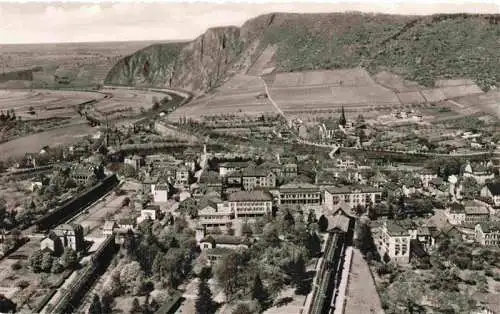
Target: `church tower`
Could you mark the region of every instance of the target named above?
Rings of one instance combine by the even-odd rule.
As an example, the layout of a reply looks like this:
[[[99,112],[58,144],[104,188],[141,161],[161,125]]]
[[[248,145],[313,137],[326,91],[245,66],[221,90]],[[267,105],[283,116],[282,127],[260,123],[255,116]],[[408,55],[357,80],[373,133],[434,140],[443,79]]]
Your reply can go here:
[[[339,125],[342,125],[340,126],[345,127],[347,123],[346,116],[345,118],[345,113],[344,106],[342,106],[341,111],[341,115],[339,121]]]

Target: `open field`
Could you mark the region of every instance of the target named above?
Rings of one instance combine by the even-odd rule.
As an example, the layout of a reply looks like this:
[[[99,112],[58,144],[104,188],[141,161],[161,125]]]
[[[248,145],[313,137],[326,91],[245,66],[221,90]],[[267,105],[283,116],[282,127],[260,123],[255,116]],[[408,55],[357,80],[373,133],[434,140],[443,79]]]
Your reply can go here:
[[[25,119],[44,119],[54,117],[75,117],[79,115],[75,109],[78,104],[92,100],[101,100],[106,95],[98,93],[79,91],[62,91],[40,90],[0,90],[0,110],[4,111],[13,109],[17,115]],[[28,114],[30,107],[34,107],[35,115]]]
[[[113,116],[121,110],[127,110],[121,114],[129,115],[138,114],[141,112],[141,108],[145,110],[151,109],[153,105],[153,98],[160,100],[167,96],[165,93],[139,90],[119,89],[102,89],[102,93],[109,93],[113,96],[100,101],[94,106],[94,110],[101,114],[111,114]]]
[[[151,44],[156,43],[152,41],[144,42],[120,42],[86,43],[42,44],[0,45],[0,74],[14,71],[38,69],[32,72],[33,81],[14,81],[6,82],[7,86],[30,87],[53,87],[58,86],[55,76],[69,79],[71,85],[84,86],[102,83],[108,72],[119,59]],[[4,80],[0,80],[0,87]]]
[[[255,76],[237,75],[224,84],[212,94],[205,95],[181,107],[169,115],[169,120],[174,122],[183,117],[190,117],[194,119],[198,119],[204,116],[226,114],[244,114],[248,115],[275,114],[276,112],[274,108],[268,100],[264,97],[258,98],[258,95],[266,93],[264,84],[259,77]]]

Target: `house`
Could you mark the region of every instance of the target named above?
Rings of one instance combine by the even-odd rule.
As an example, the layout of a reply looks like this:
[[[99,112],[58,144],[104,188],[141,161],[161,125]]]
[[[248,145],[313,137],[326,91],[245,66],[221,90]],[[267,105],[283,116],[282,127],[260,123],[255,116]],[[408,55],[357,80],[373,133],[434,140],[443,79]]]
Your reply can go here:
[[[475,233],[475,241],[483,246],[500,246],[500,223],[496,221],[497,222],[477,223],[474,229]]]
[[[355,159],[351,156],[347,155],[343,155],[345,156],[342,156],[335,158],[335,165],[337,168],[344,169],[353,169],[357,167],[357,163]]]
[[[500,182],[495,182],[497,183],[487,183],[481,190],[480,194],[483,198],[484,197],[492,199],[494,206],[496,207],[500,206]]]
[[[359,205],[364,207],[377,204],[381,202],[382,191],[376,188],[373,188],[369,186],[358,185],[358,186],[329,187],[325,188],[324,197],[324,204],[329,210],[333,210],[335,205],[336,207],[342,199],[351,209]]]
[[[228,197],[229,208],[230,207],[234,214],[235,218],[245,217],[250,218],[271,215],[272,211],[273,198],[271,194],[261,190],[255,190],[253,191],[242,191],[231,194]]]
[[[429,182],[433,180],[438,178],[438,175],[435,173],[429,170],[424,170],[419,173],[419,179],[421,180],[423,188],[428,188],[429,186]]]
[[[189,170],[187,166],[183,165],[181,165],[176,169],[175,176],[175,184],[177,185],[184,186],[188,186],[189,184]]]
[[[213,203],[204,207],[198,211],[198,221],[201,226],[208,230],[212,228],[228,228],[231,224],[231,222],[234,218],[234,212],[227,202],[220,202],[215,204]]]
[[[376,240],[376,245],[380,255],[384,259],[388,258],[396,263],[407,264],[410,260],[410,243],[411,237],[409,231],[398,224],[390,220],[384,222],[380,230],[379,236]]]
[[[137,224],[139,224],[145,220],[154,220],[159,219],[160,214],[161,214],[159,206],[150,205],[141,210],[141,212],[140,216],[136,218]]]
[[[297,176],[298,172],[297,158],[295,157],[281,157],[279,159],[281,166],[281,175],[285,177],[289,177],[292,178]]]
[[[241,173],[242,181],[242,185],[244,189],[248,191],[252,190],[257,187],[265,188],[268,187],[276,187],[276,175],[271,170],[267,170],[254,167],[249,167],[244,169]]]
[[[256,167],[259,169],[264,170],[269,170],[273,172],[276,176],[281,176],[282,174],[282,166],[277,163],[270,161],[266,161]]]
[[[240,171],[248,167],[252,166],[256,166],[254,162],[252,161],[233,161],[229,162],[226,162],[219,164],[219,174],[222,178],[228,174],[236,171]]]
[[[117,223],[120,229],[124,230],[122,231],[134,230],[136,221],[135,219],[127,218],[122,218],[117,221]]]
[[[445,213],[450,224],[457,225],[461,225],[463,224],[474,225],[478,223],[490,221],[490,213],[488,208],[482,203],[478,201],[474,200],[475,201],[467,201],[463,204],[456,202],[450,204]]]
[[[100,179],[104,177],[104,167],[100,166],[89,163],[78,163],[80,164],[75,164],[71,166],[70,171],[70,178],[74,180],[77,184],[86,184],[91,178]]]
[[[155,203],[166,203],[170,197],[171,191],[170,187],[168,183],[158,183],[160,184],[156,184],[152,185],[152,191],[153,199]]]
[[[112,221],[108,220],[107,222],[106,220],[103,226],[103,235],[108,236],[113,234],[115,230],[119,228],[118,224],[114,221]]]
[[[200,249],[203,251],[208,249],[212,249],[217,247],[220,248],[224,248],[233,250],[242,249],[246,249],[250,247],[250,242],[248,238],[242,237],[233,236],[225,235],[209,235],[205,234],[204,238],[199,241]]]
[[[287,184],[280,186],[278,190],[278,204],[320,204],[321,202],[321,192],[319,188],[315,185],[307,183],[299,182],[292,182]]]
[[[53,253],[51,254],[58,256],[63,253],[64,248],[61,240],[55,233],[51,231],[46,238],[43,239],[40,243],[40,250],[44,251],[48,250],[49,251]]]
[[[463,169],[463,176],[466,177],[470,177],[474,178],[476,182],[482,185],[483,183],[484,185],[487,180],[490,180],[494,178],[494,174],[488,170],[485,166],[481,165],[477,165],[473,171],[473,169],[470,162],[468,161],[467,161]]]
[[[142,156],[135,155],[131,155],[133,156],[128,156],[124,158],[124,164],[130,165],[132,167],[137,170],[138,169],[144,164],[144,158],[140,157]]]
[[[77,252],[84,249],[84,240],[83,227],[78,224],[63,224],[58,226],[53,229],[53,233],[59,238],[62,244],[63,248],[70,248]]]

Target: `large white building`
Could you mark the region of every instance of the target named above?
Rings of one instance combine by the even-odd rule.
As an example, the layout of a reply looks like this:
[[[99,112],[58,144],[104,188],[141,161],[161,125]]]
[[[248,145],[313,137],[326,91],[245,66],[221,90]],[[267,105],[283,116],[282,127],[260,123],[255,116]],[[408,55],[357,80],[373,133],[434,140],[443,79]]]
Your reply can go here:
[[[213,228],[225,228],[230,227],[232,219],[234,219],[234,213],[233,209],[229,206],[228,202],[218,202],[220,203],[212,204],[208,205],[198,211],[198,221],[200,225],[208,229]]]
[[[257,217],[264,216],[272,214],[272,204],[273,198],[269,193],[259,190],[252,191],[242,191],[230,194],[228,198],[228,202],[230,207],[234,212],[235,218],[244,217]]]
[[[343,186],[341,187],[326,187],[324,195],[324,203],[326,207],[330,210],[335,210],[342,201],[347,204],[351,209],[359,205],[366,207],[368,205],[374,205],[380,202],[382,194],[381,190],[367,186]]]
[[[380,229],[378,237],[375,241],[380,255],[383,259],[386,254],[390,259],[392,261],[403,264],[409,263],[410,259],[410,243],[411,237],[410,232],[401,226],[391,221],[385,221]]]

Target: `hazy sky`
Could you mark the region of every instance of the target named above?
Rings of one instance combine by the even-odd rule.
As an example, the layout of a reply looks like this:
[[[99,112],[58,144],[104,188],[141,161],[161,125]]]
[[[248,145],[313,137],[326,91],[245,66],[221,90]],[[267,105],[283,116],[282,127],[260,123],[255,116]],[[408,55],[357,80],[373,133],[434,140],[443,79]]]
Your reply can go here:
[[[80,3],[55,2],[23,3],[0,3],[0,43],[82,42],[93,41],[160,40],[191,39],[203,33],[208,27],[230,25],[241,25],[245,20],[261,14],[272,12],[332,12],[351,11],[378,12],[402,14],[426,14],[452,12],[500,13],[500,0],[470,2],[455,0],[439,0],[399,1],[380,1],[360,0],[353,2],[331,0],[330,4],[306,2],[286,3],[282,2],[268,3],[261,1],[255,1],[244,4],[228,3],[217,4],[211,3],[168,3],[164,2],[148,3],[141,2],[103,3],[96,2]]]

